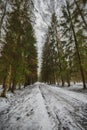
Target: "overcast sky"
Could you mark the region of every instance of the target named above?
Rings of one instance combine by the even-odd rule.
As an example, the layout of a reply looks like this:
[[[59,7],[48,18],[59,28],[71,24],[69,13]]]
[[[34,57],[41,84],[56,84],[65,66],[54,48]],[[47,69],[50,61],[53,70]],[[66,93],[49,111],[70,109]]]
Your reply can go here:
[[[41,60],[42,52],[42,48],[45,41],[45,37],[47,29],[50,24],[50,21],[51,15],[53,11],[53,9],[55,9],[58,17],[60,14],[60,6],[62,1],[63,3],[63,0],[34,0],[34,4],[35,8],[34,11],[36,19],[35,20],[35,25],[34,25],[36,37],[37,39],[38,53],[38,60],[39,64],[38,65],[39,67],[38,72],[40,72]]]

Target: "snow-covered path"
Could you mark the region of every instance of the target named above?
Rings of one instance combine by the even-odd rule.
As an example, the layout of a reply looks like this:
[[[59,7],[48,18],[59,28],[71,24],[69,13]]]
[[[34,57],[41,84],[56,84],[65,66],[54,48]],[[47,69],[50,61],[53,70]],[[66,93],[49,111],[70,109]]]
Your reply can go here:
[[[52,87],[44,84],[39,84],[41,83],[33,85],[21,90],[22,91],[17,91],[14,96],[11,96],[7,99],[0,100],[1,105],[3,103],[4,103],[3,108],[2,110],[0,106],[0,130],[87,130],[87,95],[75,92],[69,91],[70,90],[65,90],[61,88]],[[5,103],[6,101],[6,105]]]

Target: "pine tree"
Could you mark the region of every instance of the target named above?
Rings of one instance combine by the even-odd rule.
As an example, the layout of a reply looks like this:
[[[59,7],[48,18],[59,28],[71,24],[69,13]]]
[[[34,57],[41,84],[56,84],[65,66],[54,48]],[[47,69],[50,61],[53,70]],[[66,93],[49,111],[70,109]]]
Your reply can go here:
[[[12,10],[13,11],[9,12],[8,16],[6,29],[7,29],[6,35],[4,41],[5,41],[2,49],[1,56],[1,65],[3,64],[4,66],[1,70],[4,74],[6,69],[6,73],[7,74],[3,75],[3,84],[4,88],[2,93],[1,96],[6,96],[6,93],[8,90],[10,86],[10,88],[13,93],[16,88],[16,85],[19,84],[19,88],[20,88],[20,84],[25,84],[26,80],[26,75],[28,75],[27,78],[32,79],[32,83],[36,81],[37,79],[37,55],[36,42],[34,34],[34,30],[33,30],[30,18],[29,11],[29,2],[26,0],[25,2],[23,1],[11,1]],[[4,63],[5,63],[7,64],[4,65]]]
[[[0,41],[1,39],[1,31],[3,27],[2,28],[4,21],[7,11],[7,8],[8,0],[3,1],[1,0],[0,1]]]
[[[86,19],[84,13],[84,6],[81,10],[80,5],[82,5],[82,3],[86,4],[86,1],[81,1],[80,4],[78,2],[80,1],[74,0],[74,4],[75,3],[77,8],[76,9],[78,10],[78,14],[76,15],[80,15],[83,22],[87,30],[87,24]]]
[[[58,82],[58,79],[61,79],[62,83],[62,86],[64,86],[64,80],[65,76],[64,71],[64,66],[63,62],[65,62],[63,49],[63,45],[61,41],[60,42],[60,37],[58,33],[58,23],[57,18],[55,13],[53,13],[52,16],[51,21],[51,25],[48,29],[48,31],[46,40],[43,50],[43,54],[42,69],[41,73],[42,75],[42,79],[46,82],[50,83],[54,83]]]
[[[83,64],[83,62],[81,58],[81,51],[82,49],[80,50],[79,46],[80,47],[80,42],[79,39],[77,35],[80,30],[83,30],[81,29],[81,26],[79,26],[79,24],[80,22],[78,17],[76,17],[76,15],[75,15],[75,10],[72,10],[71,6],[72,7],[72,5],[70,5],[69,1],[66,1],[66,7],[65,8],[63,8],[63,13],[66,20],[65,20],[65,23],[64,26],[65,26],[65,24],[67,24],[67,28],[65,29],[66,30],[66,32],[69,35],[69,32],[71,34],[71,37],[72,37],[72,42],[69,44],[74,48],[72,48],[72,56],[73,56],[73,59],[70,60],[72,61],[72,65],[74,69],[72,69],[72,71],[74,70],[74,73],[75,73],[75,70],[74,70],[75,68],[78,67],[78,69],[75,69],[78,70],[78,73],[80,69],[80,74],[81,74],[82,80],[83,81],[83,87],[86,88],[86,85],[85,85],[85,75],[84,75],[84,69],[83,69],[83,65],[82,64]],[[78,62],[74,65],[76,59],[76,62]],[[79,35],[81,37],[81,35]],[[71,12],[73,12],[71,13]],[[75,26],[75,25],[77,25]],[[76,30],[77,29],[77,31]],[[66,36],[66,37],[68,37]],[[71,43],[73,43],[71,44]],[[75,66],[76,65],[76,67]],[[79,73],[78,74],[79,75]],[[72,10],[72,11],[71,10]],[[65,28],[65,27],[64,28]],[[78,27],[79,27],[79,28]],[[69,45],[68,45],[69,46]],[[82,47],[83,48],[83,47]],[[69,54],[70,55],[70,54]],[[74,66],[73,65],[74,65]]]

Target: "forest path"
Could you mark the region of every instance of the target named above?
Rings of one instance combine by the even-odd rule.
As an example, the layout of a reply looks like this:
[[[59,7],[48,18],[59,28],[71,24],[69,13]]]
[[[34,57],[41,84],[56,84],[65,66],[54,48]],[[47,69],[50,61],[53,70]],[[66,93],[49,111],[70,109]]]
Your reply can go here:
[[[0,110],[0,130],[87,130],[87,95],[75,92],[74,92],[60,88],[49,86],[45,84],[38,83],[16,92],[14,96],[7,99],[3,99],[7,102],[9,102],[9,105],[4,109]]]

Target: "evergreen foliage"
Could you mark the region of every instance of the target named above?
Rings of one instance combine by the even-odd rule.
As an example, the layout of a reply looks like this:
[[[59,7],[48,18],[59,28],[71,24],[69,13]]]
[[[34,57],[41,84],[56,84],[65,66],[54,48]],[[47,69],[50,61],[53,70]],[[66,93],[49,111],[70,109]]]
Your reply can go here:
[[[19,1],[11,1],[10,6],[11,6],[11,10],[8,13],[6,23],[5,29],[6,27],[6,33],[3,40],[5,40],[4,41],[1,52],[0,61],[0,78],[3,84],[3,88],[4,88],[2,93],[1,96],[6,96],[6,93],[9,88],[13,93],[16,88],[17,84],[18,85],[20,89],[20,87],[23,83],[25,86],[35,82],[37,79],[37,56],[36,41],[33,28],[31,22],[29,12],[29,2],[26,0],[25,2],[23,1],[17,0]]]
[[[57,19],[57,14],[53,13],[52,16],[51,21],[51,25],[48,29],[46,41],[44,45],[43,52],[42,60],[42,64],[41,73],[42,81],[50,83],[58,83],[62,82],[62,86],[64,86],[64,84],[66,81],[69,87],[71,81],[76,82],[82,81],[83,82],[83,86],[84,90],[86,87],[87,69],[86,65],[87,65],[86,61],[87,57],[87,40],[86,35],[87,37],[86,15],[87,17],[86,8],[84,4],[84,3],[87,4],[86,1],[80,1],[75,0],[71,2],[71,1],[66,0],[66,4],[61,7],[62,13],[60,20],[59,22]],[[52,79],[50,78],[52,75]],[[52,60],[47,60],[50,59]],[[48,76],[47,78],[45,77]]]

